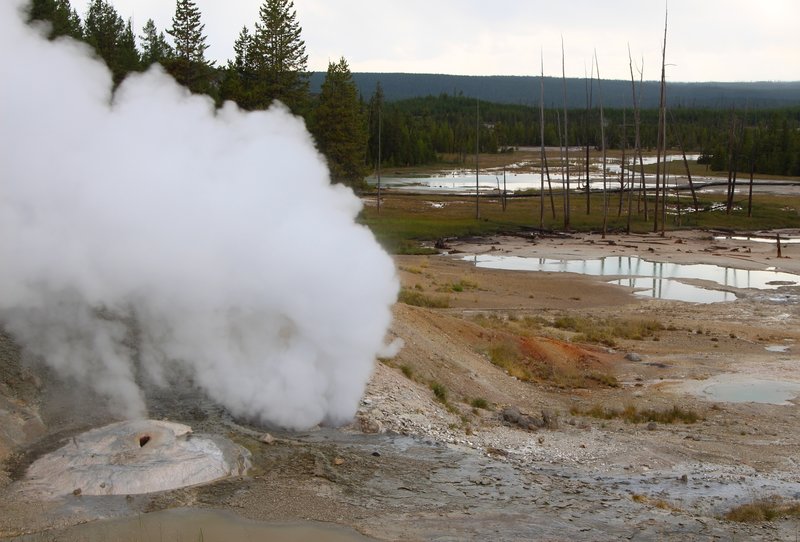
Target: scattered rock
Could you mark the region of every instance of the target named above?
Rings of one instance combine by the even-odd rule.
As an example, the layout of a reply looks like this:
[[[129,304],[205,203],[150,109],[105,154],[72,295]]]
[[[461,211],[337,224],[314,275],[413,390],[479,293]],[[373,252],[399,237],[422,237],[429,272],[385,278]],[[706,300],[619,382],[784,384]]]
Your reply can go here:
[[[648,431],[655,431],[657,428],[657,423],[652,421],[648,423],[646,427]]]
[[[630,352],[625,355],[625,359],[629,361],[635,362],[639,362],[642,361],[642,357],[638,354],[634,352]]]
[[[345,460],[343,458],[339,457],[338,457],[334,459],[334,465],[339,466],[340,466],[345,463]]]
[[[261,442],[269,445],[274,443],[275,439],[271,434],[267,433],[265,433],[260,439]]]
[[[72,494],[75,496],[79,496],[82,494],[82,490],[81,488],[77,488],[73,490]]]
[[[384,430],[382,423],[378,420],[365,416],[359,416],[359,423],[361,431],[366,434],[378,434],[383,432]]]

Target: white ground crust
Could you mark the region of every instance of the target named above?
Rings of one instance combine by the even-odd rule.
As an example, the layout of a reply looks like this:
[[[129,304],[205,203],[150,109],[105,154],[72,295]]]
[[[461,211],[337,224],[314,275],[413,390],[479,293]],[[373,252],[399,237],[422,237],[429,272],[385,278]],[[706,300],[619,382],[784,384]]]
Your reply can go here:
[[[89,431],[73,438],[64,447],[42,457],[32,464],[27,473],[27,489],[41,496],[57,497],[79,491],[82,495],[116,495],[150,493],[199,484],[243,473],[249,465],[246,451],[226,439],[219,437],[193,436],[189,426],[165,421],[139,420],[120,422]]]

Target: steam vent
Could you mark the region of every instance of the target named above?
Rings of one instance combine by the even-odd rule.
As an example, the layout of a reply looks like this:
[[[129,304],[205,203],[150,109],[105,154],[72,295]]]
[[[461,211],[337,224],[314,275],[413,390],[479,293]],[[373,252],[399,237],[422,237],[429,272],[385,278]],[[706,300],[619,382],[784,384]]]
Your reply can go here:
[[[44,497],[56,497],[69,494],[96,495],[120,495],[156,492],[204,483],[244,473],[249,466],[249,455],[246,450],[222,437],[193,435],[189,426],[165,421],[141,420],[120,422],[86,432],[71,439],[65,446],[39,459],[32,464],[27,473],[27,489]]]

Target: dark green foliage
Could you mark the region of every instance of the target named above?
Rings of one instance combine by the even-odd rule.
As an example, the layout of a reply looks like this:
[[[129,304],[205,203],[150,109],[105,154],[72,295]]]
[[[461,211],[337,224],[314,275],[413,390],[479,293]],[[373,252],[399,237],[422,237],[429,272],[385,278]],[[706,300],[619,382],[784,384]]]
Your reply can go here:
[[[83,31],[80,19],[77,13],[71,6],[68,0],[32,0],[28,7],[28,22],[45,21],[50,23],[51,27],[48,36],[51,40],[61,36],[68,36],[77,39],[83,39]]]
[[[222,101],[230,100],[235,102],[244,109],[249,110],[255,109],[260,106],[256,92],[256,70],[253,47],[253,37],[245,25],[234,44],[235,60],[229,60],[224,72],[220,94]]]
[[[342,57],[338,63],[329,63],[328,74],[322,88],[313,119],[312,128],[319,150],[326,156],[331,175],[332,181],[345,183],[356,188],[363,181],[367,139],[365,128],[365,121],[358,95],[346,60]]]
[[[447,404],[447,390],[445,386],[440,383],[436,382],[430,383],[430,387],[433,392],[435,397],[439,402]]]
[[[538,107],[540,82],[539,76],[475,76],[435,74],[384,73],[356,73],[353,78],[362,95],[370,95],[378,81],[382,83],[387,101],[391,102],[426,96],[436,96],[445,93],[457,96],[477,97],[483,102],[531,106]],[[800,105],[800,81],[786,82],[714,82],[684,83],[668,81],[667,101],[669,109],[688,108],[728,110],[732,105],[742,109],[765,109]],[[602,82],[605,106],[612,108],[631,107],[631,82],[627,80],[606,80]],[[585,78],[567,78],[567,102],[570,109],[584,109],[586,105]],[[561,77],[544,77],[545,107],[555,107],[560,104],[563,90]],[[643,81],[641,108],[658,108],[660,81]],[[312,92],[317,92],[324,78],[324,72],[313,72],[310,79]]]
[[[141,63],[130,21],[126,23],[120,16],[112,5],[104,0],[92,0],[85,19],[84,32],[85,39],[106,63],[111,71],[115,85],[119,84],[129,72],[140,69]]]
[[[142,64],[145,68],[155,63],[164,64],[175,55],[171,46],[166,40],[164,33],[157,30],[153,19],[149,19],[143,28],[143,33],[140,37],[142,45]]]
[[[201,17],[200,11],[192,0],[177,0],[176,10],[172,20],[172,28],[167,29],[167,33],[172,36],[174,43],[174,55],[166,61],[167,71],[180,83],[196,93],[209,93],[211,89],[211,82],[213,74],[212,63],[205,60],[205,51],[208,47],[203,34],[204,26],[200,21]]]
[[[308,92],[307,55],[305,51],[305,43],[301,37],[301,28],[297,20],[293,2],[289,0],[266,0],[259,10],[259,19],[256,23],[251,43],[250,57],[255,74],[254,91],[254,100],[256,107],[266,108],[275,100],[279,100],[296,113],[304,112],[308,105]]]

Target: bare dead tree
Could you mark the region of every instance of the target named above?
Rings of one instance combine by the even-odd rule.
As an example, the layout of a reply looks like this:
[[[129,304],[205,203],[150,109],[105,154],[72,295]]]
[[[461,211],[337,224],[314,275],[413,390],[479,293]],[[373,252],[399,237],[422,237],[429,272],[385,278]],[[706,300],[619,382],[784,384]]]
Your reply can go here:
[[[648,212],[647,193],[645,179],[643,159],[642,155],[640,127],[641,127],[640,107],[639,106],[640,102],[634,77],[633,64],[630,49],[630,45],[628,45],[629,59],[629,64],[632,87],[632,95],[634,114],[635,136],[635,145],[633,165],[634,170],[636,167],[636,159],[639,158],[641,181],[639,203],[643,200],[644,208],[644,220],[649,221]],[[641,91],[643,76],[643,65],[641,70],[639,70],[640,75],[639,92]]]
[[[662,63],[659,106],[658,135],[657,140],[657,152],[654,215],[654,233],[659,231],[659,205],[661,170],[661,164],[662,150],[665,150],[665,130],[665,69],[666,49],[667,29],[668,11],[665,9],[665,23],[664,36],[662,50]],[[663,212],[666,213],[666,189],[664,192]],[[662,235],[663,233],[663,220],[662,222]]]
[[[552,188],[546,156],[545,145],[545,127],[544,104],[544,80],[543,53],[540,53],[541,63],[540,92],[540,138],[541,160],[540,197],[540,229],[543,229],[544,224],[543,220],[544,212],[544,199],[545,195],[544,188],[545,173],[547,177],[548,186],[553,217],[555,220],[555,207]]]
[[[620,178],[619,180],[620,184],[619,197],[618,218],[621,217],[623,207],[623,203],[625,191],[626,154],[627,146],[626,123],[626,109],[623,108],[622,138],[621,151],[622,151],[620,167]]]
[[[567,86],[565,72],[565,58],[563,36],[562,37],[561,43],[562,47],[562,71],[563,93],[564,123],[564,129],[563,138],[565,153],[565,159],[564,161],[566,173],[564,191],[564,227],[567,231],[570,226],[570,181],[569,158],[568,133],[567,102]]]
[[[590,70],[590,75],[586,82],[586,116],[584,125],[585,127],[585,163],[586,185],[585,189],[586,195],[586,212],[587,216],[591,214],[591,200],[590,177],[590,115],[592,104],[593,82],[594,65],[592,63]]]
[[[734,108],[731,109],[731,119],[729,129],[728,154],[728,175],[726,201],[726,214],[730,214],[732,210],[735,190],[735,172],[736,168],[735,163],[735,137],[737,121]]]
[[[677,127],[677,124],[671,110],[670,111],[670,118],[672,122],[672,133],[677,136],[677,138],[682,154],[682,158],[690,189],[693,202],[693,207],[695,212],[699,211],[699,205],[695,189],[692,178],[691,172],[681,134]],[[676,191],[677,189],[677,179],[676,181]]]
[[[476,219],[480,219],[479,180],[479,147],[480,125],[479,98],[476,98],[476,138],[475,157],[476,179]]]
[[[607,163],[607,151],[605,137],[604,106],[603,106],[602,81],[599,66],[599,61],[595,49],[594,56],[594,61],[598,77],[598,98],[600,114],[601,139],[602,161],[603,191],[603,213],[602,238],[605,239],[607,231],[608,201],[607,186],[607,173],[606,169]]]

